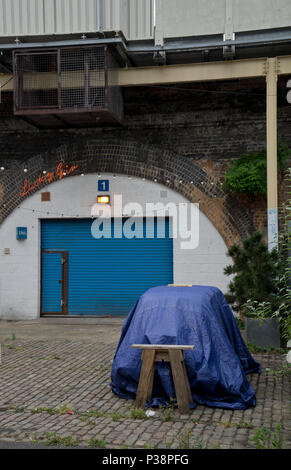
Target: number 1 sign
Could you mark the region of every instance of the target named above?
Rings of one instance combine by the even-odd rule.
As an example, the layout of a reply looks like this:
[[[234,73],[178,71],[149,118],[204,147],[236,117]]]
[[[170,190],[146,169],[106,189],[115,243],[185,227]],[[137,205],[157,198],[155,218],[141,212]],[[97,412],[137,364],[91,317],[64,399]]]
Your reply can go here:
[[[98,180],[98,191],[109,191],[109,180]]]

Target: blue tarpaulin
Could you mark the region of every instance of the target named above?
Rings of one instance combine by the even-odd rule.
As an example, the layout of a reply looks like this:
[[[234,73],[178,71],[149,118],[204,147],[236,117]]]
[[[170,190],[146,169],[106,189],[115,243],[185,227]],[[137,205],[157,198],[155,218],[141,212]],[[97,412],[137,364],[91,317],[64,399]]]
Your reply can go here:
[[[261,372],[260,366],[251,356],[241,335],[233,314],[222,293],[218,288],[205,286],[177,287],[160,286],[149,289],[142,295],[124,322],[120,339],[114,358],[111,374],[111,387],[113,392],[119,396],[127,399],[136,397],[137,389],[141,367],[141,349],[131,349],[131,344],[174,344],[195,345],[195,350],[185,350],[185,363],[194,403],[193,408],[198,404],[231,409],[245,409],[256,404],[255,392],[246,378],[246,373]],[[175,397],[174,387],[169,362],[156,362],[152,400],[147,403],[147,407],[165,405],[170,399]]]

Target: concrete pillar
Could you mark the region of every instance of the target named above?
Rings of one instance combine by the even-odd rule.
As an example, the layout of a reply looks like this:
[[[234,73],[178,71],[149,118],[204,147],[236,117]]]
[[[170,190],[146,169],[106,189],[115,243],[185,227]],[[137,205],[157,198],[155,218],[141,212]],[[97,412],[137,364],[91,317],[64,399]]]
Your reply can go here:
[[[278,247],[278,201],[277,178],[277,58],[267,58],[266,91],[266,128],[267,134],[266,138],[267,142],[267,199],[268,221],[268,246],[270,251],[273,247]]]

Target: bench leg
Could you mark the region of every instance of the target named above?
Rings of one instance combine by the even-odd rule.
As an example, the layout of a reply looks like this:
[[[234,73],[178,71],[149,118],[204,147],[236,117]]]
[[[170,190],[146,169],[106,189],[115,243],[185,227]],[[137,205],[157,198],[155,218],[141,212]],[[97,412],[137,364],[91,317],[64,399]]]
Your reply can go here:
[[[187,389],[188,399],[190,403],[193,403],[193,400],[190,386],[189,382],[186,368],[184,360],[183,359],[182,365],[184,373],[186,389]]]
[[[186,381],[185,372],[183,368],[183,356],[181,350],[173,350],[169,349],[169,354],[172,372],[175,390],[179,409],[181,413],[189,413],[189,391],[186,385]],[[189,388],[189,382],[188,385]]]
[[[142,356],[142,365],[141,370],[137,392],[136,399],[136,408],[145,408],[146,400],[149,400],[151,398],[153,385],[154,375],[155,350],[144,350]]]

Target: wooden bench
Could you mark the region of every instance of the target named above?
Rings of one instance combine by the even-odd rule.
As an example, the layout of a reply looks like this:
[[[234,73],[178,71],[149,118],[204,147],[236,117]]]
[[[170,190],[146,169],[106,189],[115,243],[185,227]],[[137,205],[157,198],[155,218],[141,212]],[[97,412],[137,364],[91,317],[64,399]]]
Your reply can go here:
[[[194,350],[194,345],[176,345],[154,344],[134,344],[130,347],[135,348],[142,349],[142,365],[136,397],[136,404],[137,408],[145,408],[146,401],[151,399],[154,377],[155,362],[166,361],[170,363],[178,406],[179,410],[183,413],[189,412],[189,402],[193,404],[193,401],[184,360],[184,354],[183,350]]]

